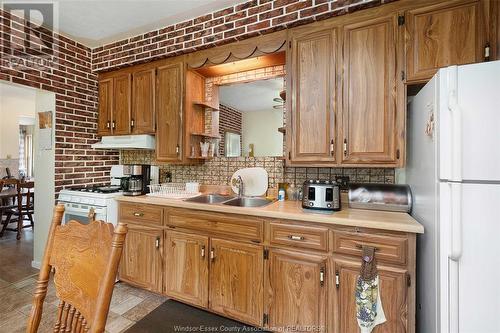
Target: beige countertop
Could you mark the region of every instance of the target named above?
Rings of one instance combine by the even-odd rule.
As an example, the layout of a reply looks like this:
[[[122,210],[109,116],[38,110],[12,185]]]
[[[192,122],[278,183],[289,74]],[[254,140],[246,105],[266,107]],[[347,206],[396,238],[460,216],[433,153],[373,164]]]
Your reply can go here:
[[[120,196],[115,199],[121,202],[129,202],[139,204],[147,204],[208,211],[235,214],[239,214],[271,218],[295,220],[320,223],[330,225],[349,226],[415,233],[424,233],[424,227],[408,214],[404,213],[378,211],[370,210],[350,209],[345,205],[340,212],[327,212],[306,210],[302,209],[300,201],[293,201],[275,202],[263,207],[241,207],[227,206],[220,204],[205,204],[188,202],[181,200],[170,199],[148,196]]]

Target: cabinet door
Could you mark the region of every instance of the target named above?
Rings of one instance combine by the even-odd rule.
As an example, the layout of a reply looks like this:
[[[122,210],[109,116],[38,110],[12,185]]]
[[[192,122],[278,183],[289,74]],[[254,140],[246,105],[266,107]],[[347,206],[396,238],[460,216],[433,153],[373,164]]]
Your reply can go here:
[[[327,260],[325,256],[309,254],[303,254],[289,251],[272,249],[269,254],[269,274],[266,286],[266,291],[268,295],[268,305],[269,327],[288,328],[293,331],[305,332],[308,328],[315,327],[322,332],[326,332],[326,316],[328,279],[326,275],[327,269]]]
[[[133,134],[155,134],[155,69],[148,69],[133,73],[132,87],[132,114],[131,125]]]
[[[126,281],[145,289],[157,292],[162,292],[162,250],[161,246],[162,242],[162,230],[129,224],[128,225],[128,232],[125,241],[119,272],[119,276],[120,280]]]
[[[130,126],[131,112],[131,74],[124,74],[114,78],[113,91],[113,106],[112,133],[115,135],[119,135],[130,134],[131,130]]]
[[[178,63],[159,67],[157,70],[157,118],[156,147],[157,161],[172,162],[181,161],[182,157],[181,146],[182,148],[183,119],[182,115],[183,111],[182,103],[184,94],[184,72],[183,63]]]
[[[165,247],[166,263],[165,277],[166,283],[166,294],[171,297],[202,307],[208,307],[208,255],[209,251],[208,244],[208,237],[196,235],[192,235],[178,232],[168,231],[166,237]]]
[[[451,65],[456,65],[479,62],[484,59],[485,36],[484,27],[486,21],[482,13],[483,4],[479,1],[472,1],[450,1],[408,11],[406,18],[406,30],[408,34],[407,49],[407,81],[424,81],[430,79],[439,68]]]
[[[390,16],[348,25],[344,27],[343,53],[344,57],[344,83],[342,116],[343,132],[343,152],[342,163],[347,164],[392,164],[396,162],[396,151],[395,143],[397,134],[396,117],[396,78],[397,16]],[[404,123],[404,107],[400,111]]]
[[[105,79],[98,82],[99,103],[98,110],[98,126],[97,130],[99,135],[111,135],[111,130],[113,99],[113,79]]]
[[[408,325],[407,310],[408,312],[407,295],[407,279],[408,273],[406,269],[386,266],[378,265],[379,281],[379,290],[381,297],[382,306],[386,317],[386,322],[377,326],[373,331],[379,333],[400,333],[414,331]],[[334,270],[338,277],[338,286],[335,290],[335,305],[334,320],[336,333],[355,333],[360,331],[357,321],[355,296],[356,282],[359,275],[361,264],[361,257],[359,260],[351,259],[334,259]]]
[[[291,163],[310,163],[335,162],[335,141],[336,137],[335,124],[336,94],[336,60],[337,32],[334,28],[304,35],[298,33],[291,36],[292,48],[290,69],[291,73],[291,128],[292,132],[290,158]]]
[[[216,239],[211,239],[211,249],[210,256],[211,260],[210,269],[210,295],[209,299],[210,309],[226,316],[248,323],[255,325],[262,325],[263,311],[263,248],[260,246]]]

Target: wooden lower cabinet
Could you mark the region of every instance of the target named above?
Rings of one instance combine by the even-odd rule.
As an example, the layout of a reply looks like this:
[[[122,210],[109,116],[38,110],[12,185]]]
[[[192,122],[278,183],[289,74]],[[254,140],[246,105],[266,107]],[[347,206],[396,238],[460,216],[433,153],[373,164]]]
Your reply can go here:
[[[161,245],[162,241],[163,230],[158,228],[150,228],[140,225],[128,224],[128,232],[126,236],[122,257],[119,270],[119,279],[128,282],[145,289],[156,292],[162,292],[162,272],[163,258]]]
[[[270,249],[269,254],[269,267],[266,285],[266,292],[268,296],[267,310],[269,322],[267,326],[286,332],[328,332],[326,327],[327,305],[327,292],[330,278],[326,277],[328,257],[323,255],[298,253],[294,251],[276,249]]]
[[[166,288],[165,293],[169,296],[200,307],[208,307],[208,237],[171,231],[166,232],[165,245],[166,266],[165,273],[165,284]]]
[[[408,316],[408,271],[403,268],[399,268],[388,266],[378,263],[379,283],[379,288],[381,295],[381,300],[386,319],[386,322],[375,327],[373,332],[380,333],[393,333],[414,332],[414,328],[409,327]],[[356,333],[360,331],[356,317],[356,308],[355,297],[356,281],[359,275],[361,264],[361,259],[339,258],[333,259],[333,270],[338,276],[338,285],[334,293],[335,294],[333,314],[334,329],[333,332],[338,333]]]
[[[244,322],[259,326],[263,324],[263,247],[261,246],[213,238],[210,245],[210,285],[209,308],[213,311]]]

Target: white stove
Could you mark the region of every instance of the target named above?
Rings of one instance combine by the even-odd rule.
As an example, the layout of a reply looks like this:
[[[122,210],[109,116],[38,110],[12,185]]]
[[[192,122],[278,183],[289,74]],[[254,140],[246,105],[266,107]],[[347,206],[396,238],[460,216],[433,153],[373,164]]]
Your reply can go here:
[[[65,205],[65,213],[63,218],[63,222],[66,223],[71,220],[76,220],[84,224],[89,223],[89,214],[91,209],[93,209],[95,213],[95,219],[117,224],[117,218],[118,212],[117,203],[114,197],[122,195],[122,193],[117,186],[113,190],[108,187],[101,187],[95,186],[91,187],[86,187],[62,190],[59,195],[59,202]],[[102,188],[105,190],[100,190]]]
[[[63,218],[63,223],[67,223],[71,220],[75,220],[85,224],[89,223],[89,214],[92,208],[95,213],[95,219],[109,222],[116,226],[118,218],[118,204],[114,198],[123,194],[120,188],[120,178],[123,177],[123,166],[117,165],[111,167],[110,177],[111,185],[98,185],[84,186],[67,189],[62,190],[59,195],[58,202],[64,204],[65,208],[65,212]]]

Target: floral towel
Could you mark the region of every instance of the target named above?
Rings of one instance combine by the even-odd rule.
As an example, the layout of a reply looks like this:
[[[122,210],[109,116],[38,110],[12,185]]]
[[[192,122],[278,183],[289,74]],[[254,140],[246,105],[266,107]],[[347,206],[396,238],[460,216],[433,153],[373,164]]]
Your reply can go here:
[[[357,320],[362,333],[370,333],[376,325],[383,323],[386,321],[385,315],[382,306],[379,290],[379,279],[378,274],[374,279],[366,281],[360,276],[358,277],[357,282],[355,296],[356,300]]]

